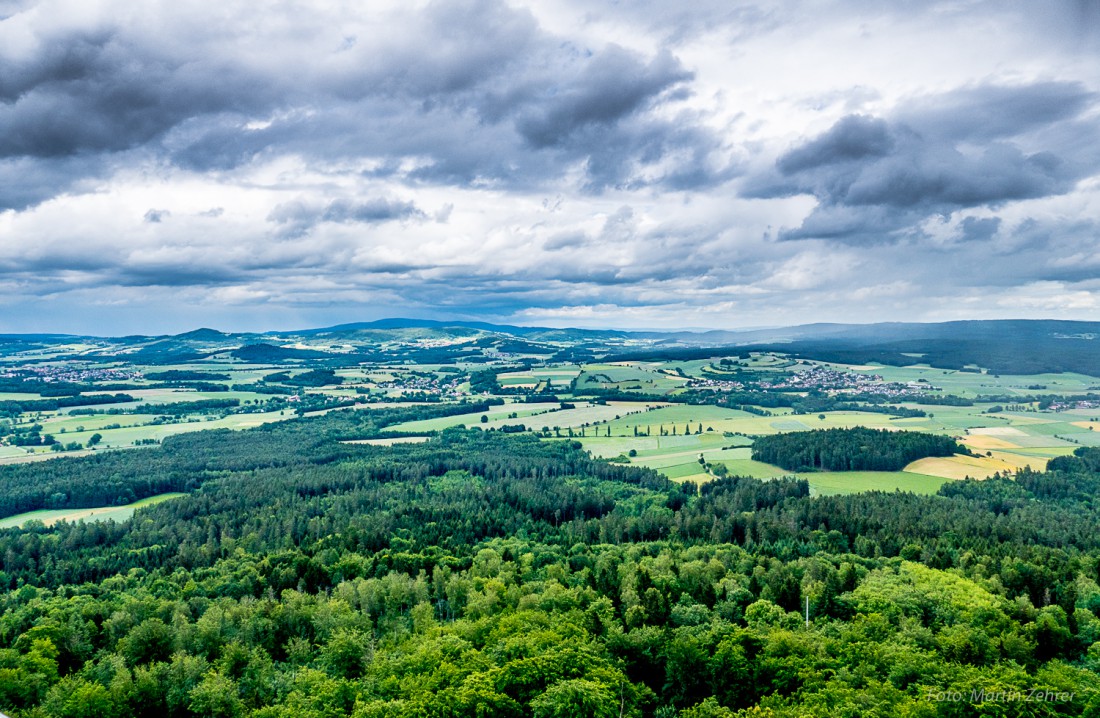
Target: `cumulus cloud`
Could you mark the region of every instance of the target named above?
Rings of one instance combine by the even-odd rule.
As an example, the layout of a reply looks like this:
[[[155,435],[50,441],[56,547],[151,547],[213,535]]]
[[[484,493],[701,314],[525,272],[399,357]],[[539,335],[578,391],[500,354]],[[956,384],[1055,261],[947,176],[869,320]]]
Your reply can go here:
[[[1041,83],[1019,86],[976,86],[907,102],[891,118],[851,115],[841,118],[827,131],[788,150],[777,159],[774,170],[748,181],[745,195],[762,198],[808,194],[817,199],[818,205],[799,227],[783,231],[782,239],[826,238],[859,243],[894,241],[931,215],[945,215],[962,208],[998,207],[1008,202],[1060,195],[1070,191],[1077,181],[1096,171],[1090,159],[1100,156],[1093,147],[1075,147],[1065,139],[1078,133],[1076,121],[1086,110],[1097,106],[1097,95],[1078,83]]]
[[[465,3],[439,0],[424,10],[384,8],[339,18],[321,8],[288,6],[275,23],[202,24],[202,6],[166,8],[140,16],[106,10],[83,25],[50,20],[46,15],[60,3],[48,0],[5,21],[7,34],[31,37],[17,50],[4,53],[0,85],[0,158],[46,158],[109,155],[138,148],[195,171],[230,170],[260,159],[292,154],[324,162],[375,159],[396,174],[412,161],[414,177],[432,182],[490,182],[508,186],[551,182],[588,158],[598,176],[588,184],[594,189],[637,179],[639,165],[652,165],[684,148],[695,158],[720,148],[718,138],[701,127],[673,133],[673,125],[653,112],[692,76],[667,49],[642,54],[611,44],[586,48],[546,33],[529,13],[494,0]],[[285,26],[309,12],[315,16],[297,33]],[[241,21],[243,6],[229,3],[230,19]],[[339,41],[323,23],[326,17],[345,34]],[[182,43],[176,35],[179,23],[189,35]],[[20,206],[27,200],[10,198],[7,204]]]
[[[598,324],[730,325],[947,317],[953,312],[1045,311],[1064,299],[1068,312],[1080,312],[1100,270],[1100,241],[1092,218],[1100,215],[1100,99],[1094,70],[1100,54],[1095,13],[1076,0],[1052,1],[1040,15],[1024,0],[884,4],[870,0],[665,2],[450,0],[358,4],[291,0],[263,12],[244,2],[0,0],[0,300],[10,316],[37,315],[57,329],[80,330],[73,322],[173,317],[181,330],[225,319],[247,327],[293,315],[300,324],[409,313],[508,319],[572,317]],[[1055,287],[1031,304],[1000,301],[1021,287]]]
[[[607,127],[634,112],[644,103],[654,100],[668,88],[691,79],[691,75],[666,50],[648,63],[616,46],[611,46],[604,51],[587,61],[569,81],[550,86],[518,114],[517,127],[524,139],[534,147],[559,146],[578,133],[594,126]]]

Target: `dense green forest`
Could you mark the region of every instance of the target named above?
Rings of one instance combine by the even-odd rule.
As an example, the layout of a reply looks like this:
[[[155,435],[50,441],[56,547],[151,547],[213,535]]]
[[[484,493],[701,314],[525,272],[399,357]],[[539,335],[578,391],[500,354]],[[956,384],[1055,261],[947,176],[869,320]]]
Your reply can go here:
[[[21,508],[8,494],[39,497],[87,475],[62,501],[66,506],[177,489],[191,495],[142,510],[126,523],[62,524],[0,533],[0,709],[12,716],[238,716],[314,718],[393,716],[1043,716],[1100,716],[1100,506],[1100,451],[1084,448],[1044,473],[1024,472],[1015,480],[949,482],[938,496],[875,493],[811,498],[805,481],[726,478],[695,488],[671,483],[654,472],[594,460],[575,443],[472,430],[449,430],[427,443],[382,447],[341,442],[385,433],[385,426],[449,406],[336,413],[239,432],[204,432],[176,437],[159,447],[3,469],[5,515]],[[981,700],[981,696],[1030,695],[1037,688],[1050,700]]]
[[[759,437],[753,442],[752,459],[773,464],[792,471],[822,470],[833,471],[898,471],[917,459],[935,456],[950,456],[956,453],[969,454],[969,450],[961,446],[949,437],[928,433],[855,427],[794,432]]]

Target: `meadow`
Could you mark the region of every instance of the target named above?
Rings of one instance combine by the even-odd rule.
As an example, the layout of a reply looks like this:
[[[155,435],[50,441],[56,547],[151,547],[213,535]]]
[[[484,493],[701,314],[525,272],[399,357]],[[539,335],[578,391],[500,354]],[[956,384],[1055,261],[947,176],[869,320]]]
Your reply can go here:
[[[100,450],[131,447],[140,442],[160,441],[169,436],[204,429],[244,429],[275,421],[282,421],[294,418],[293,411],[284,410],[258,413],[232,414],[222,417],[196,415],[184,418],[177,423],[157,423],[153,414],[140,414],[78,416],[74,417],[67,414],[46,415],[37,420],[45,433],[53,435],[62,444],[76,442],[86,447],[93,435],[99,434],[101,439],[95,450]],[[71,455],[70,451],[59,453],[50,451],[48,447],[33,447],[33,452],[27,447],[0,446],[0,460],[17,461],[44,455],[54,456]],[[117,424],[119,428],[107,428]]]
[[[187,495],[182,493],[174,492],[152,496],[123,506],[116,506],[76,509],[39,510],[11,516],[0,519],[0,529],[19,527],[30,521],[40,521],[46,526],[51,526],[60,521],[76,522],[85,521],[106,521],[111,520],[120,523],[130,518],[137,509]]]

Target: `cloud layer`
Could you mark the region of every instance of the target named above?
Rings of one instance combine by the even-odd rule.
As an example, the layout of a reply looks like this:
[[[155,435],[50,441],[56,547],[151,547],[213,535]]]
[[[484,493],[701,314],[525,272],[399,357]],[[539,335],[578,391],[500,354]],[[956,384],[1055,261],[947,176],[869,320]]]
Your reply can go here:
[[[740,326],[822,320],[940,319],[967,316],[1091,316],[1100,269],[1095,217],[1100,217],[1100,98],[1095,80],[1100,21],[1087,2],[1054,2],[1038,21],[1021,2],[896,4],[849,1],[692,4],[587,2],[506,3],[498,0],[405,3],[287,2],[258,15],[245,2],[0,1],[0,295],[9,331],[161,331],[222,322],[226,328],[257,328],[397,315],[460,316],[545,323],[635,326]]]

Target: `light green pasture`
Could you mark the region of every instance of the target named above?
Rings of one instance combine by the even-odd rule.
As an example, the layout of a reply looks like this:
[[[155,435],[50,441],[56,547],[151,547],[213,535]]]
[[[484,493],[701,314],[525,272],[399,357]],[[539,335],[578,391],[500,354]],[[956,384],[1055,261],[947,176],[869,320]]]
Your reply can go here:
[[[110,521],[123,522],[130,518],[137,509],[187,495],[182,493],[166,493],[151,497],[123,506],[117,506],[77,509],[39,510],[11,516],[0,520],[0,529],[19,527],[32,520],[42,521],[47,527],[62,520],[71,522],[86,521]]]

